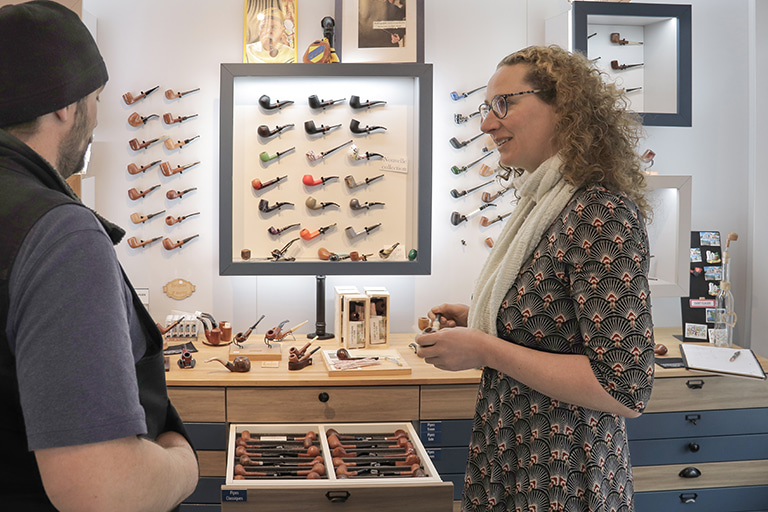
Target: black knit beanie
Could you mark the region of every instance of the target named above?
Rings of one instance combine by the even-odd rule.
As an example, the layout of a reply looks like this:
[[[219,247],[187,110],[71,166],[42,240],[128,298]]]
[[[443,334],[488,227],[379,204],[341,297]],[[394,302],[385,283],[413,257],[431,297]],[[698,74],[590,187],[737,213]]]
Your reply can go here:
[[[63,108],[85,97],[106,83],[108,79],[107,69],[94,40],[87,28],[73,11],[55,2],[44,0],[34,1],[0,8],[0,128],[31,121],[40,116]]]

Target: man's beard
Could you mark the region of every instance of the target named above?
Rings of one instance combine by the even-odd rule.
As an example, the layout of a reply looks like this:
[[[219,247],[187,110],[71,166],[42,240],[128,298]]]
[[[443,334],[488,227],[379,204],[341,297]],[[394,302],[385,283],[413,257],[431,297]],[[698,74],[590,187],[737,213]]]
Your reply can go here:
[[[85,164],[85,157],[89,146],[92,140],[92,132],[88,126],[88,119],[87,104],[84,102],[78,102],[74,122],[72,127],[62,140],[59,149],[56,168],[60,175],[65,179],[84,168]],[[87,141],[86,145],[83,141]]]

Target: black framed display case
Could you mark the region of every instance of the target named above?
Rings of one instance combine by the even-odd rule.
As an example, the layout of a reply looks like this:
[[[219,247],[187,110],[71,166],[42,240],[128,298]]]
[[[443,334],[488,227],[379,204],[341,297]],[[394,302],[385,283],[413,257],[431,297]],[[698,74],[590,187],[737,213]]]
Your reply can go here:
[[[588,56],[610,77],[625,87],[632,109],[642,114],[644,126],[692,126],[692,52],[691,5],[655,4],[574,1],[572,13],[572,48]]]
[[[338,64],[322,65],[270,64],[221,64],[219,275],[429,275],[431,259],[432,67],[428,64]],[[341,257],[341,261],[322,260],[318,254],[324,249]],[[347,254],[367,255],[367,261],[352,261]]]

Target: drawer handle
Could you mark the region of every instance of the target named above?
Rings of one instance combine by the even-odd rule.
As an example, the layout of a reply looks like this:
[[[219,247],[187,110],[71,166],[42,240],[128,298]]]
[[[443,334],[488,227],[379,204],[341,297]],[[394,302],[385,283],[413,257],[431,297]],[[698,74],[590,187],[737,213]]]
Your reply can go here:
[[[701,419],[701,415],[699,414],[686,414],[685,419],[695,425],[697,424],[697,421]]]
[[[695,503],[696,500],[698,496],[696,493],[692,493],[686,494],[685,493],[680,495],[681,502],[684,503]]]
[[[699,389],[703,388],[704,382],[702,379],[692,379],[694,380],[690,380],[686,381],[686,386],[690,389]]]
[[[700,450],[700,446],[698,443],[692,442],[688,445],[689,450],[694,453],[698,452]]]
[[[342,503],[346,502],[351,495],[348,491],[328,491],[326,494],[326,498],[333,503]]]
[[[318,396],[319,401],[325,403],[329,401],[329,394],[326,392],[321,392]]]
[[[702,475],[701,474],[700,470],[699,470],[695,467],[687,467],[680,471],[679,476],[685,478],[697,478]]]

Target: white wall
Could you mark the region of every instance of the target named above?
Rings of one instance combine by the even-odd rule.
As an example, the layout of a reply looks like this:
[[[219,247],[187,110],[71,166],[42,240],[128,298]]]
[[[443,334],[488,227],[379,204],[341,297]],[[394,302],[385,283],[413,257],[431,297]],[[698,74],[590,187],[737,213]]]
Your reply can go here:
[[[97,176],[98,210],[141,238],[162,235],[174,238],[200,233],[200,237],[180,251],[167,252],[155,244],[140,252],[120,245],[117,252],[135,286],[150,289],[150,311],[158,321],[173,309],[210,311],[219,319],[232,320],[236,331],[266,313],[266,323],[315,321],[315,277],[218,277],[218,133],[219,63],[241,61],[243,0],[205,2],[134,0],[129,7],[109,0],[84,0],[83,8],[98,19],[98,39],[111,76],[102,98],[90,173]],[[568,8],[567,0],[490,0],[477,5],[461,0],[426,0],[425,53],[434,70],[433,227],[432,276],[356,277],[327,276],[326,320],[331,323],[333,285],[386,285],[393,295],[393,331],[415,330],[415,319],[440,302],[469,301],[474,279],[488,251],[482,239],[499,234],[500,225],[478,229],[477,223],[452,226],[449,221],[451,210],[466,212],[476,207],[475,199],[451,199],[448,191],[478,183],[478,174],[455,176],[448,170],[455,164],[465,164],[480,155],[481,140],[458,152],[447,144],[450,137],[468,138],[479,132],[477,119],[461,126],[453,124],[453,113],[472,113],[483,99],[482,92],[455,103],[449,98],[450,90],[462,92],[485,84],[500,58],[526,45],[544,43],[544,21]],[[742,334],[752,321],[748,305],[747,254],[766,254],[765,248],[750,240],[749,176],[764,190],[767,185],[750,173],[750,111],[749,7],[755,0],[688,0],[693,6],[693,128],[648,127],[645,146],[657,152],[654,168],[664,174],[693,174],[693,229],[739,232],[741,239],[732,246],[734,288],[739,316],[738,342],[749,344]],[[334,0],[299,0],[300,55],[310,41],[320,37],[319,20],[325,15],[333,15]],[[161,182],[200,189],[177,206],[151,194],[141,207],[127,199],[127,188],[142,187]],[[137,158],[126,146],[129,138],[153,137],[164,132],[178,139],[201,135],[177,156],[159,148]],[[174,179],[162,178],[156,170],[138,177],[129,176],[125,166],[130,162],[145,163],[163,157],[174,165],[200,160],[202,165]],[[170,103],[157,93],[132,109],[119,99],[126,91],[136,92],[155,85],[182,90],[201,86],[201,92]],[[199,118],[169,129],[158,123],[136,130],[125,123],[133,109],[142,113],[199,114]],[[201,215],[171,229],[159,220],[141,228],[130,223],[129,213],[157,211],[170,205],[172,215],[201,210]],[[658,326],[680,326],[680,308],[678,299],[654,300],[654,319]],[[194,283],[197,291],[189,298],[178,302],[165,296],[162,285],[179,277]],[[753,286],[760,305],[768,300],[758,292],[767,284],[764,270],[760,285]],[[758,9],[758,22],[768,15],[764,6]],[[755,323],[766,322],[755,313]]]

